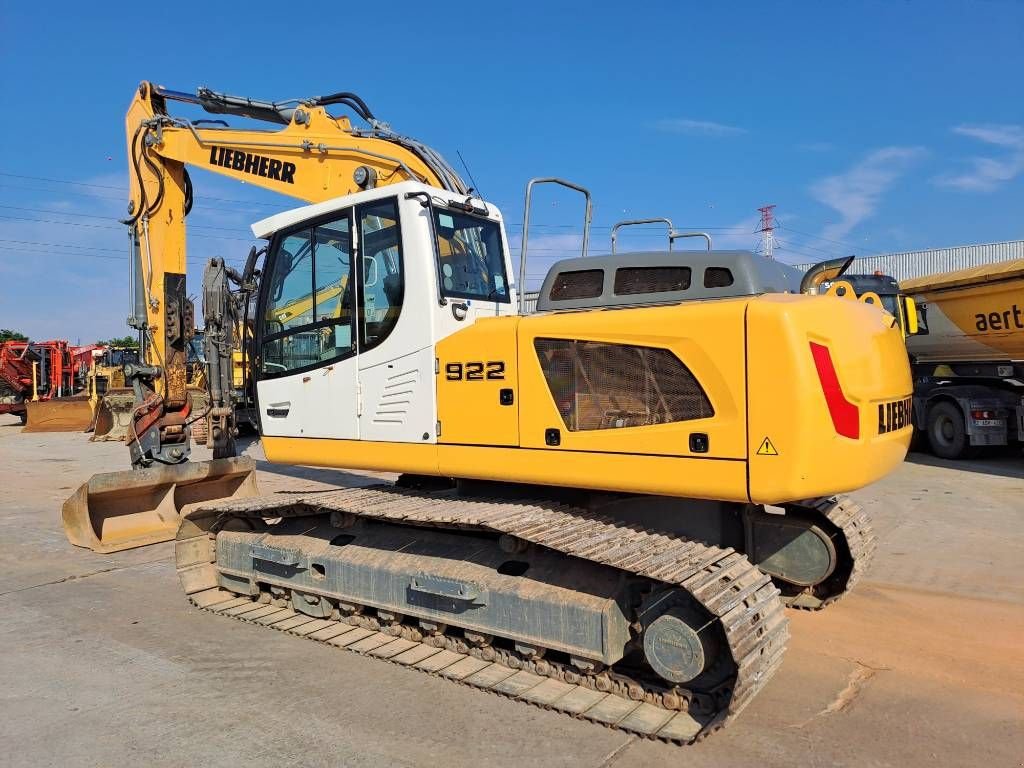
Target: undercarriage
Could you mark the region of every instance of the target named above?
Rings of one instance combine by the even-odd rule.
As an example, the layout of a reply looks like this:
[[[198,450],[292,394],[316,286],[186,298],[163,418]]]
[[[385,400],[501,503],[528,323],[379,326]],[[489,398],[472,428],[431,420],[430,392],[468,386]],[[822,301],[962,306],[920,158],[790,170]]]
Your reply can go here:
[[[790,505],[781,514],[750,507],[647,497],[566,495],[544,498],[539,488],[469,484],[444,488],[405,476],[399,485],[340,490],[294,498],[264,497],[210,503],[186,516],[176,546],[178,572],[185,592],[196,606],[366,654],[647,737],[689,744],[726,724],[742,710],[779,667],[789,632],[783,605],[819,609],[843,595],[860,576],[875,544],[863,512],[849,500],[825,499]],[[647,516],[673,524],[654,527],[644,523]]]

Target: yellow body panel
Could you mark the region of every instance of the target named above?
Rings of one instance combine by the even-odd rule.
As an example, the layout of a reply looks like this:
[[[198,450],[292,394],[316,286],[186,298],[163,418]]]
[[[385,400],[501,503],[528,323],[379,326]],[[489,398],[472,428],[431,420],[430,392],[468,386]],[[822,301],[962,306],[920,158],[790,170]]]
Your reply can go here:
[[[438,366],[436,391],[441,430],[438,440],[442,443],[502,446],[519,446],[519,441],[516,331],[521,318],[482,318],[466,329],[444,339],[436,347]],[[501,389],[512,390],[512,404],[503,405],[500,400]]]
[[[854,490],[883,477],[904,459],[912,431],[910,423],[879,435],[879,405],[897,402],[905,404],[912,394],[912,382],[900,331],[892,327],[891,317],[866,304],[834,297],[812,297],[793,295],[765,295],[748,303],[747,328],[750,499],[762,503],[773,503]],[[845,399],[857,406],[860,436],[855,440],[836,433],[810,347],[811,341],[829,349]],[[766,438],[775,453],[767,449],[760,452]]]
[[[592,452],[560,451],[506,447],[380,442],[306,438],[262,437],[266,458],[273,463],[293,464],[447,476],[507,482],[533,483],[558,487],[578,487],[598,490],[715,499],[746,502],[746,463],[737,461]]]
[[[771,295],[760,297],[619,310],[570,312],[482,320],[438,344],[438,413],[443,430],[438,445],[269,437],[263,439],[269,461],[367,469],[628,492],[771,504],[848,491],[866,485],[889,473],[905,456],[912,429],[906,417],[912,382],[900,331],[885,314],[864,303],[823,296]],[[715,412],[712,417],[645,426],[570,432],[556,407],[533,344],[536,338],[591,340],[668,349],[689,368],[706,392]],[[810,344],[827,348],[842,397],[853,415],[857,438],[842,436],[831,412]],[[505,380],[447,378],[447,365],[490,361],[504,361]],[[708,453],[691,453],[689,435],[707,434]],[[517,405],[501,406],[500,389],[513,388]],[[546,445],[545,430],[559,429],[560,444]]]
[[[317,466],[441,476],[438,460],[438,448],[437,444],[379,442],[375,441],[261,436],[261,443],[268,461],[281,464]]]
[[[710,451],[701,458],[746,458],[743,315],[746,299],[684,303],[680,305],[610,310],[541,314],[523,318],[519,327],[520,396],[520,434],[523,447],[545,448],[545,429],[560,428],[561,444],[552,450],[602,451],[649,455],[690,456],[689,435],[696,432],[708,434]],[[541,369],[535,347],[536,338],[578,339],[668,349],[687,367],[701,385],[715,410],[712,418],[638,427],[570,432],[566,429]]]

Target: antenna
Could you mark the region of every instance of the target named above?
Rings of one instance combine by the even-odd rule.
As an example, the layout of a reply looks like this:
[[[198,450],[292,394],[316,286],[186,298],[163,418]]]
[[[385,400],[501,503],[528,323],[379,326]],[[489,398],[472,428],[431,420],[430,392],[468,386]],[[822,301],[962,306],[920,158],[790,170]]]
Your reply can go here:
[[[766,258],[770,259],[774,259],[774,231],[775,225],[774,214],[775,204],[771,204],[758,208],[761,215],[760,226],[758,231],[762,233],[762,242],[763,252]]]
[[[483,199],[482,193],[473,176],[471,171],[461,153],[461,151],[457,150],[457,154],[465,169],[473,186],[473,191],[475,191],[480,199]]]

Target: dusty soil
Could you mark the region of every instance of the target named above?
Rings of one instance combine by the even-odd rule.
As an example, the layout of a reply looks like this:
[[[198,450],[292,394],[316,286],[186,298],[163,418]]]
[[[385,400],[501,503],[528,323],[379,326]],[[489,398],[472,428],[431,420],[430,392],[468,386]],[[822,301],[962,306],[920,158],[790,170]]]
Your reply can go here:
[[[89,444],[81,434],[24,434],[14,418],[0,417],[0,743],[1,764],[14,766],[179,765],[239,766],[328,765],[556,766],[736,766],[847,765],[851,766],[1024,765],[1024,506],[1024,462],[1016,455],[957,464],[915,456],[890,477],[854,495],[873,512],[882,544],[868,579],[855,593],[821,614],[792,613],[792,638],[783,669],[734,725],[698,746],[683,749],[643,741],[373,660],[192,610],[178,593],[169,543],[104,557],[69,546],[60,531],[61,501],[93,472],[126,468],[126,452],[120,443]],[[367,474],[270,466],[253,443],[247,451],[259,461],[259,482],[265,492],[296,491],[367,482]]]

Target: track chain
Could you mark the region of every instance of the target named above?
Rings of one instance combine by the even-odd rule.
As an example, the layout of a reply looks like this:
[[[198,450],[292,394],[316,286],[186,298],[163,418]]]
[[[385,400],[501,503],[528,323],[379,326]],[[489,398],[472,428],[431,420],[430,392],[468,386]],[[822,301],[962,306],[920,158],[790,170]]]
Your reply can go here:
[[[186,594],[197,607],[266,625],[399,663],[510,697],[650,738],[680,744],[693,743],[732,721],[767,682],[780,665],[788,634],[788,623],[778,590],[769,578],[737,552],[623,524],[576,507],[544,501],[471,500],[380,485],[295,497],[269,496],[221,502],[195,510],[186,517],[176,543],[179,576]],[[333,523],[343,528],[357,517],[415,525],[488,530],[688,591],[719,619],[737,671],[736,676],[709,696],[659,686],[618,673],[587,677],[555,663],[525,659],[497,648],[495,654],[467,647],[462,638],[422,638],[400,626],[377,631],[356,616],[348,620],[316,619],[286,608],[258,602],[249,596],[239,597],[220,588],[215,567],[215,543],[210,535],[237,518],[272,520],[286,516],[331,514]]]
[[[877,538],[871,525],[869,514],[856,502],[848,496],[832,496],[796,502],[786,507],[810,511],[825,518],[836,527],[850,559],[847,563],[850,570],[844,584],[839,588],[823,594],[816,594],[814,586],[795,595],[782,596],[783,602],[790,608],[814,611],[820,610],[836,602],[849,592],[868,570],[877,549]]]

